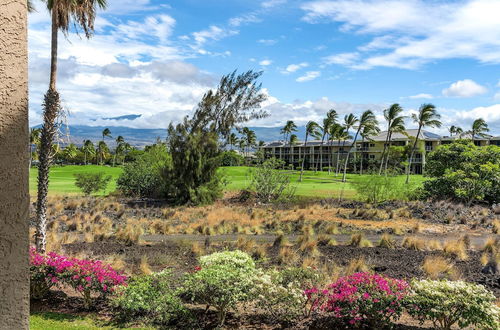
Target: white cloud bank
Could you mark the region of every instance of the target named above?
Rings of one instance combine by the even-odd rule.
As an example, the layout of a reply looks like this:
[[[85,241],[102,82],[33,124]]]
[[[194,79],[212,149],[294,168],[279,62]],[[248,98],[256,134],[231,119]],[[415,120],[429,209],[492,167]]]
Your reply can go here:
[[[305,82],[313,80],[317,78],[321,75],[321,72],[319,71],[307,71],[305,75],[301,76],[296,79],[297,82]]]
[[[487,88],[481,85],[470,79],[463,79],[465,80],[460,80],[451,84],[448,88],[443,89],[442,94],[447,97],[453,97],[466,98],[481,95],[487,93]]]

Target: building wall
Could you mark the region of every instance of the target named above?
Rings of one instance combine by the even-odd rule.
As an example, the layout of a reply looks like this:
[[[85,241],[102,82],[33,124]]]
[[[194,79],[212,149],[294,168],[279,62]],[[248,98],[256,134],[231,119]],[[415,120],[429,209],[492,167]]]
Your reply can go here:
[[[28,126],[27,59],[26,0],[0,0],[0,7],[0,187],[0,329],[28,329],[29,305],[28,227],[28,209],[29,205],[28,186]]]

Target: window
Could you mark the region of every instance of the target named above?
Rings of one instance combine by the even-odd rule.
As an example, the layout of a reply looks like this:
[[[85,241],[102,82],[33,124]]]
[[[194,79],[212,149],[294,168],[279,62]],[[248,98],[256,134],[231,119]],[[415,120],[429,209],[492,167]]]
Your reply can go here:
[[[371,159],[375,159],[375,155],[369,155],[370,160]]]

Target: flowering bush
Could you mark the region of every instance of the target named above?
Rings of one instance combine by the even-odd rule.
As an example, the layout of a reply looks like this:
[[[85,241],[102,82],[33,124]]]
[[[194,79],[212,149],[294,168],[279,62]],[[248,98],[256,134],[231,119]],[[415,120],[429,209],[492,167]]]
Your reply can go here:
[[[184,289],[187,296],[191,297],[192,301],[213,306],[217,309],[220,324],[223,324],[228,310],[235,307],[238,302],[246,301],[250,299],[255,276],[257,272],[253,261],[249,255],[243,252],[236,250],[216,253],[206,256],[200,258],[201,267],[194,272],[188,275],[184,284]]]
[[[341,323],[354,327],[383,328],[385,326],[389,326],[392,319],[398,319],[403,311],[403,298],[407,295],[408,285],[405,281],[388,278],[375,274],[363,273],[356,273],[349,276],[343,277],[323,290],[312,288],[305,291],[312,312],[321,313],[325,313]]]
[[[126,286],[119,287],[116,295],[112,303],[119,308],[121,319],[126,321],[133,319],[142,318],[148,322],[162,326],[168,325],[175,321],[185,320],[188,313],[181,300],[178,295],[178,291],[173,286],[173,281],[170,271],[166,270],[156,273],[135,277],[130,280]]]
[[[411,281],[411,294],[406,297],[406,305],[408,313],[423,323],[426,320],[432,320],[436,329],[450,329],[454,324],[458,324],[461,329],[472,325],[474,328],[493,329],[500,329],[500,310],[495,304],[496,297],[481,285],[459,281],[455,281],[441,280],[437,281],[429,280]]]
[[[92,301],[92,292],[104,296],[114,291],[116,286],[125,284],[127,278],[116,271],[110,266],[99,261],[71,258],[51,253],[44,255],[37,253],[35,249],[30,249],[30,256],[31,293],[33,298],[39,298],[46,294],[51,287],[58,283],[68,284],[83,295],[85,305],[88,309]]]

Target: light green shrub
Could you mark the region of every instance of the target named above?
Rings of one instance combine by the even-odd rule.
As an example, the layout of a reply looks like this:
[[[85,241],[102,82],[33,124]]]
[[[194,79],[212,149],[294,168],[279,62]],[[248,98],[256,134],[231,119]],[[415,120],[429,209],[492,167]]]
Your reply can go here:
[[[427,320],[432,321],[436,329],[449,329],[456,324],[461,328],[472,326],[483,329],[500,329],[500,310],[495,304],[495,296],[481,285],[459,281],[455,281],[441,280],[437,281],[429,280],[416,280],[411,283],[411,293],[406,299],[407,312],[422,323]]]

